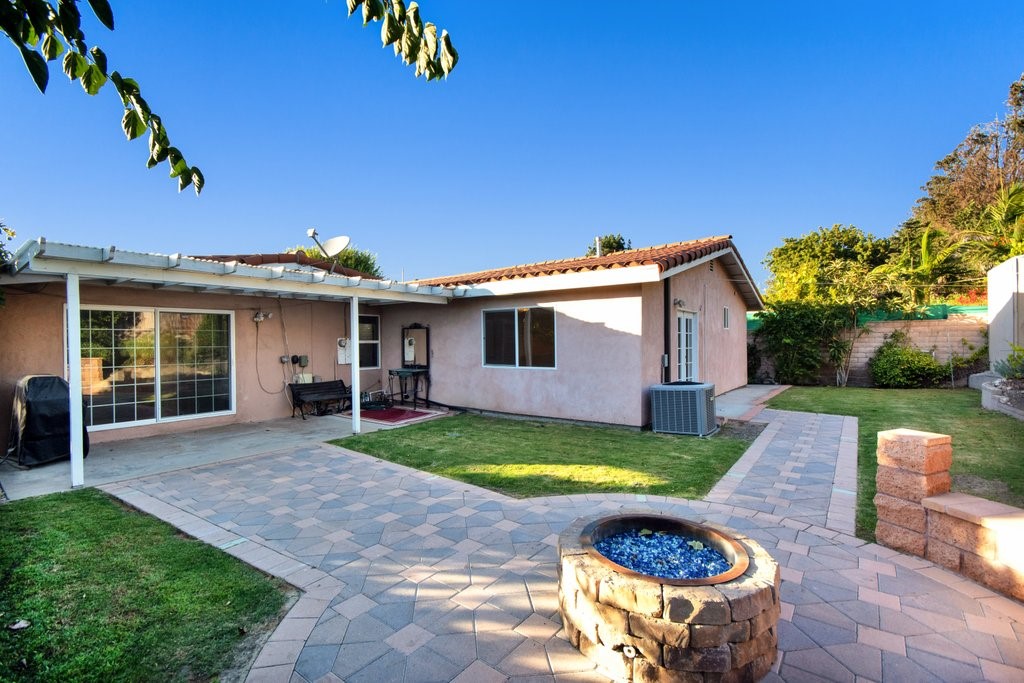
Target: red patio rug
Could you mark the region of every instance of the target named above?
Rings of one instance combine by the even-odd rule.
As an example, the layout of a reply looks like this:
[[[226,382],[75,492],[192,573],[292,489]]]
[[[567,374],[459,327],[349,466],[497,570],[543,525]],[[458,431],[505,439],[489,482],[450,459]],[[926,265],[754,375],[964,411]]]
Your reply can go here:
[[[436,416],[437,413],[394,407],[383,409],[363,409],[361,412],[361,419],[389,424],[397,424],[421,419]]]

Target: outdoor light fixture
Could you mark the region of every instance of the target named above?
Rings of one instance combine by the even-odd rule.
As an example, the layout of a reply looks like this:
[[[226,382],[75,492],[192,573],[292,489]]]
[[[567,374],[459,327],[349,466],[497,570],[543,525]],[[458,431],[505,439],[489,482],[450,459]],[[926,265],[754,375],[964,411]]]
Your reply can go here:
[[[350,238],[347,236],[338,236],[327,239],[323,244],[318,240],[318,234],[316,228],[308,228],[306,235],[314,241],[324,255],[329,258],[334,257],[350,245]]]

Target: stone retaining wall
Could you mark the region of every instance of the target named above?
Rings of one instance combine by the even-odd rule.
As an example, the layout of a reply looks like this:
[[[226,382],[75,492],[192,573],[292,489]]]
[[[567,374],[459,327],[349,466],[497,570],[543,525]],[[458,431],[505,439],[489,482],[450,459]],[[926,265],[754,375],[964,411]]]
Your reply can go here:
[[[905,429],[878,432],[876,494],[874,501],[877,511],[876,540],[883,545],[922,557],[1014,598],[1024,601],[1024,510],[966,494],[950,493],[951,480],[949,472],[953,454],[951,436]]]

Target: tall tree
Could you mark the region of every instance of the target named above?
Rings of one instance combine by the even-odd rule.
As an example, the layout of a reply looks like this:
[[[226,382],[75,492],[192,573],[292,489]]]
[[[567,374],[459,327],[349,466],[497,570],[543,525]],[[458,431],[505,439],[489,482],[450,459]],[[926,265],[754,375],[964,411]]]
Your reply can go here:
[[[964,140],[949,154],[937,162],[935,168],[938,172],[930,178],[922,188],[925,193],[914,206],[913,217],[919,221],[951,234],[973,227],[982,217],[987,207],[997,200],[1000,192],[1015,184],[1024,182],[1024,74],[1020,79],[1010,85],[1004,118],[973,127]]]
[[[884,263],[888,252],[888,239],[876,238],[854,226],[836,224],[829,228],[819,227],[817,231],[794,238],[784,238],[782,246],[771,249],[763,262],[770,274],[766,294],[767,298],[780,301],[835,302],[846,297],[837,293],[845,287],[834,278],[844,271],[844,266],[855,266],[867,272]]]
[[[171,178],[177,178],[179,192],[191,185],[199,195],[206,183],[200,169],[187,163],[182,152],[171,143],[166,127],[142,96],[138,82],[108,69],[107,57],[99,46],[88,47],[82,27],[78,0],[0,0],[0,31],[10,39],[19,51],[34,83],[44,94],[49,80],[49,63],[63,54],[62,69],[71,81],[78,80],[87,94],[96,95],[109,81],[120,98],[124,109],[121,126],[129,141],[149,132],[149,169],[167,160]],[[372,21],[382,21],[381,39],[384,46],[392,45],[405,63],[415,65],[415,76],[425,75],[427,81],[447,77],[459,59],[447,31],[442,30],[439,37],[435,25],[420,18],[418,4],[412,1],[407,7],[403,0],[346,0],[349,17],[361,7],[364,27]],[[114,15],[108,0],[86,0],[102,26],[114,30]]]
[[[609,233],[598,238],[600,245],[602,255],[624,251],[631,248],[631,240],[625,239],[621,234],[615,233],[616,234]],[[595,256],[597,252],[596,244],[591,243],[584,256]]]
[[[327,257],[319,248],[300,245],[286,249],[286,253],[304,252],[309,258],[332,262],[340,266],[352,269],[373,277],[380,278],[385,277],[377,261],[377,255],[368,250],[363,250],[351,245],[333,257]]]

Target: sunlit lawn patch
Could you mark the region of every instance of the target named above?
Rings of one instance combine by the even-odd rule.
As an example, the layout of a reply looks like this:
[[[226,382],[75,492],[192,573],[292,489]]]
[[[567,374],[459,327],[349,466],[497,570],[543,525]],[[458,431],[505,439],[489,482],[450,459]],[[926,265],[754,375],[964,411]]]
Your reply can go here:
[[[621,492],[668,495],[696,499],[702,498],[748,447],[751,439],[730,434],[728,429],[710,438],[658,434],[618,428],[605,428],[465,415],[460,415],[392,430],[384,430],[338,440],[331,443],[387,460],[517,496],[536,496],[596,492]]]
[[[979,392],[971,390],[945,390],[941,389],[897,390],[819,387],[793,387],[771,399],[768,406],[780,409],[854,416],[858,418],[858,469],[857,536],[873,541],[876,515],[874,508],[877,432],[901,427],[952,435],[954,456],[951,472],[954,479],[953,489],[1024,508],[1024,423],[1002,414],[981,409]]]

